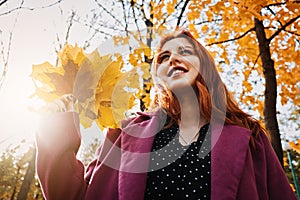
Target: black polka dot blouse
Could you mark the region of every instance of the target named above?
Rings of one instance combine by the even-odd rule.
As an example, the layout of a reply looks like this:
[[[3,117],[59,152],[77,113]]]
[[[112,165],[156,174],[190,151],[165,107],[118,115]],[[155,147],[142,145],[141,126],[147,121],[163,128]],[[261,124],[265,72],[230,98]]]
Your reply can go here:
[[[199,133],[200,135],[196,141],[191,143],[190,145],[184,146],[179,143],[179,130],[178,125],[174,124],[172,127],[162,130],[156,134],[153,144],[150,158],[149,171],[147,177],[147,183],[145,193],[145,200],[156,199],[154,200],[162,199],[166,200],[173,199],[191,199],[195,200],[202,199],[200,200],[210,199],[211,175],[211,166],[210,141],[209,124],[207,124],[200,129]]]

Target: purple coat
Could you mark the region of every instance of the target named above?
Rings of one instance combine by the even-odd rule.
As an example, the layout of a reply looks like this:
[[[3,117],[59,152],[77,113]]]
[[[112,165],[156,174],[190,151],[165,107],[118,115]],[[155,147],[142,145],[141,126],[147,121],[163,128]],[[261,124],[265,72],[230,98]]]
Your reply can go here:
[[[81,161],[76,159],[76,154],[79,148],[81,139],[80,135],[78,115],[70,112],[53,115],[42,123],[36,138],[38,150],[37,159],[37,171],[44,195],[49,200],[67,200],[80,199],[95,200],[99,199],[110,200],[136,200],[143,199],[146,186],[147,170],[154,134],[160,129],[162,124],[159,112],[149,113],[140,113],[137,117],[123,122],[122,129],[109,129],[104,142],[98,152],[98,157],[85,169]],[[254,141],[255,149],[249,147],[250,131],[242,127],[226,125],[226,126],[213,125],[212,130],[211,179],[211,200],[234,199],[250,200],[263,199],[279,199],[297,200],[289,184],[286,176],[265,134],[259,134]]]

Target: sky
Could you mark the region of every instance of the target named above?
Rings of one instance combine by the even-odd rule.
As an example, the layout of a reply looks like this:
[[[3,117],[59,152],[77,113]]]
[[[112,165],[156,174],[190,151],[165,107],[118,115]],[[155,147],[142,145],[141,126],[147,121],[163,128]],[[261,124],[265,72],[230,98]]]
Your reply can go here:
[[[43,102],[29,98],[34,92],[34,84],[30,77],[32,65],[42,63],[48,61],[55,65],[56,57],[55,48],[58,47],[57,37],[64,42],[67,26],[67,21],[72,10],[76,10],[78,14],[83,15],[95,7],[94,0],[88,0],[83,1],[75,0],[64,0],[59,4],[49,8],[39,9],[39,7],[51,4],[58,0],[36,1],[25,0],[23,7],[38,8],[32,11],[25,9],[17,10],[9,14],[3,15],[1,14],[20,5],[18,1],[10,1],[0,7],[0,39],[3,43],[4,49],[6,53],[9,39],[9,32],[12,32],[12,36],[11,47],[9,52],[8,69],[6,78],[0,92],[0,150],[9,144],[13,143],[17,143],[24,138],[29,142],[33,141],[39,117],[31,108],[37,109]],[[77,43],[80,47],[85,40],[89,38],[91,33],[89,33],[87,28],[82,25],[76,23],[72,28],[70,34],[69,43],[73,44]],[[95,125],[92,129],[84,130],[86,136],[85,141],[90,141],[89,135],[99,131]],[[103,42],[103,39],[99,38],[99,43]],[[2,68],[4,62],[0,61]]]

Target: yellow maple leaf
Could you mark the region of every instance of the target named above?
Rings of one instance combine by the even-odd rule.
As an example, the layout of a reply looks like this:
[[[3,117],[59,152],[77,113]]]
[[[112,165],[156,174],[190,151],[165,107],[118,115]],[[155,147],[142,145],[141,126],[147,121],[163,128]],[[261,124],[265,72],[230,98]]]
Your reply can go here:
[[[105,66],[100,66],[104,69],[99,80],[96,92],[96,99],[95,104],[97,108],[99,115],[96,121],[98,125],[101,129],[109,127],[118,127],[119,125],[118,123],[119,117],[115,118],[116,114],[124,116],[120,110],[114,111],[113,112],[113,108],[116,109],[116,102],[112,98],[117,94],[118,96],[121,95],[123,88],[118,87],[118,83],[124,75],[121,71],[123,66],[123,62],[119,60],[113,60]],[[124,100],[121,97],[120,100]],[[119,91],[116,93],[114,92]]]
[[[73,47],[69,45],[66,45],[61,52],[58,53],[59,63],[58,61],[58,66],[54,66],[47,62],[43,63],[39,65],[32,65],[32,72],[30,76],[36,81],[42,84],[42,86],[37,86],[40,84],[36,84],[36,91],[35,95],[43,99],[48,102],[53,100],[60,96],[65,94],[69,94],[73,92],[73,87],[77,72],[81,64],[85,58],[82,50],[77,46]]]
[[[75,84],[74,82],[73,92],[74,96],[78,99],[78,105],[79,103],[78,111],[80,114],[80,118],[82,125],[86,128],[91,126],[93,121],[99,117],[98,107],[96,103],[96,93],[99,81],[105,69],[105,66],[109,65],[112,61],[110,55],[100,56],[100,55],[97,49],[90,54],[88,54],[86,59],[82,64],[77,74]]]

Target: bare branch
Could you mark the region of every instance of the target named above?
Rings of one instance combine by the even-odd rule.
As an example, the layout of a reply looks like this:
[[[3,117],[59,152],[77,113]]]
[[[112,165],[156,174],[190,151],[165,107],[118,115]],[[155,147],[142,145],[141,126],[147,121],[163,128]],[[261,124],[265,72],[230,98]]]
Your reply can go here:
[[[138,23],[135,11],[134,4],[131,4],[131,8],[133,13],[134,21],[137,29],[139,33],[141,33]],[[140,42],[142,40],[141,35],[139,35]]]
[[[8,68],[8,63],[10,52],[11,45],[12,41],[12,37],[13,35],[11,31],[9,35],[9,39],[6,55],[5,54],[4,45],[2,41],[1,40],[1,45],[2,47],[1,52],[3,63],[3,69],[0,76],[0,89],[1,89],[3,84],[6,77],[7,72]]]
[[[68,42],[69,37],[70,35],[70,31],[73,24],[74,18],[76,14],[76,13],[77,12],[73,11],[72,10],[70,18],[68,20],[67,31],[65,37],[65,41],[63,42],[62,43],[58,34],[56,34],[57,42],[58,42],[58,46],[59,48],[54,50],[56,53],[60,52]],[[59,61],[59,57],[57,57],[56,60],[56,67]]]
[[[285,3],[277,3],[269,4],[263,7],[263,8],[267,8],[272,7],[285,5],[287,3],[283,2]]]
[[[128,26],[126,14],[125,4],[124,1],[120,1],[122,5],[123,12],[125,27],[126,34],[128,37]]]
[[[85,50],[90,46],[90,41],[96,36],[97,32],[95,30],[93,34],[89,39],[85,40],[83,47],[84,51]]]
[[[128,24],[126,13],[126,10],[124,1],[121,0],[120,2],[122,3],[123,15],[125,16],[123,16],[125,24],[125,28],[126,36],[129,37]],[[130,44],[130,43],[129,41],[128,47],[130,52],[131,52],[132,48]]]
[[[248,34],[249,33],[255,30],[255,27],[254,27],[250,29],[241,35],[237,37],[230,39],[222,41],[220,41],[208,44],[207,46],[210,46],[216,44],[220,44],[229,42],[237,40],[242,38]]]
[[[285,24],[274,33],[272,34],[268,40],[270,43],[271,41],[271,40],[277,36],[277,34],[278,36],[280,32],[286,29],[286,27],[287,27],[297,20],[298,18],[299,20],[300,16],[299,14],[298,16],[292,19]]]
[[[222,18],[218,18],[220,19],[216,19],[209,21],[202,21],[194,24],[197,25],[202,25],[203,24],[215,22],[222,21]]]
[[[115,20],[117,21],[115,22],[118,22],[121,26],[125,27],[124,26],[113,14],[110,13],[112,12],[109,11],[103,6],[97,1],[99,0],[95,0],[95,1],[99,7],[100,7],[110,16]]]
[[[76,19],[73,20],[76,22],[82,24],[82,25],[87,27],[93,30],[98,33],[103,34],[107,36],[112,37],[113,35],[104,31],[100,30],[96,28],[91,24],[85,23],[83,23]],[[102,25],[102,27],[113,30],[118,31],[125,31],[123,30],[117,29],[113,27],[109,27]]]
[[[189,0],[186,0],[184,4],[178,17],[177,23],[176,26],[178,27],[180,24],[183,14],[184,13],[188,3],[189,3]]]
[[[2,0],[4,1],[0,2],[0,6],[1,6],[8,1],[6,0]]]
[[[146,15],[145,13],[144,6],[144,0],[142,1],[142,5],[140,5],[140,9],[143,16],[143,20],[144,18],[146,22],[147,21],[149,20]],[[149,4],[150,10],[152,10],[152,8],[151,4]]]
[[[260,52],[256,59],[252,68],[252,70],[253,70],[255,66],[258,61],[259,57],[261,56],[261,52]]]
[[[276,16],[276,14],[270,7],[266,7],[268,11],[269,10],[272,14],[274,16]],[[283,25],[280,20],[277,20],[282,27]]]
[[[56,5],[62,2],[64,0],[59,0],[55,2],[45,6],[37,7],[23,7],[24,0],[23,0],[20,5],[20,6],[17,7],[3,13],[0,13],[0,17],[1,16],[13,13],[15,11],[24,9],[22,10],[28,10],[32,11],[38,9],[42,9],[51,7]]]
[[[74,18],[76,14],[76,12],[74,11],[72,11],[71,14],[69,21],[67,30],[65,38],[65,42],[64,45],[66,45],[68,41],[71,28],[73,24]]]
[[[283,30],[293,35],[298,36],[300,37],[300,34],[289,30]]]

